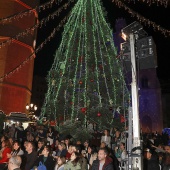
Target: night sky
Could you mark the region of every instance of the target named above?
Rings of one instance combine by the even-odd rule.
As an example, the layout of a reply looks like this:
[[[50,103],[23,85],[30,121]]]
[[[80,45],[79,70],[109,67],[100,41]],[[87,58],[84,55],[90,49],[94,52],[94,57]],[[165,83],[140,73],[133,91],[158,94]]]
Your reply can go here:
[[[153,38],[157,47],[157,59],[158,63],[157,72],[158,78],[163,79],[170,78],[169,68],[170,64],[170,37],[166,37],[158,31],[155,32],[153,28],[146,25],[146,26],[143,25],[144,29],[148,34],[148,36],[153,36]],[[130,1],[130,3],[126,3],[129,7],[143,16],[170,31],[170,4],[167,8],[162,5],[157,6],[157,4],[151,4],[151,6],[144,2],[132,1],[128,0]],[[61,31],[57,32],[53,39],[44,46],[42,50],[38,52],[36,56],[35,62],[34,75],[46,76],[48,71],[51,67],[54,59],[54,54],[60,44],[61,38],[61,34],[63,30],[62,28]],[[124,8],[120,8],[111,1],[113,0],[103,0],[103,4],[107,13],[107,22],[110,23],[114,33],[115,29],[114,28],[116,19],[120,18],[124,18],[128,25],[135,21],[139,21],[135,17],[131,17],[131,16]],[[49,36],[52,31],[59,23],[64,17],[70,11],[74,4],[71,7],[65,11],[61,13],[60,17],[56,17],[41,28],[38,29],[37,36],[37,46]],[[63,0],[60,5],[56,5],[51,9],[46,10],[39,13],[39,20],[47,16],[51,13],[55,11],[67,1]],[[43,0],[43,4],[45,1]]]

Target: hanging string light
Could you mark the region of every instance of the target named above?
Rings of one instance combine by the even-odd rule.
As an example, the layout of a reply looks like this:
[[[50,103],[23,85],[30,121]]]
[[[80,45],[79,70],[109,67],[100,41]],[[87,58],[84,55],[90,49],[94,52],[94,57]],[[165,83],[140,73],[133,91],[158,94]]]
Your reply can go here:
[[[33,26],[26,29],[22,32],[21,32],[14,36],[4,41],[0,42],[0,48],[5,46],[7,43],[8,45],[10,44],[14,41],[11,41],[15,39],[17,40],[20,38],[18,37],[23,37],[28,35],[29,34],[33,33],[33,31],[39,27],[42,28],[42,26],[46,25],[46,24],[50,19],[54,19],[55,17],[60,15],[60,13],[64,10],[62,9],[66,10],[74,0],[70,0],[70,1],[66,3],[57,10],[51,14],[50,14],[45,18],[44,18],[39,22]]]
[[[44,46],[49,41],[55,36],[56,32],[58,32],[60,29],[66,22],[69,17],[69,15],[67,16],[65,16],[64,19],[62,19],[58,26],[55,28],[53,30],[47,38],[36,48],[34,52],[29,55],[24,61],[17,66],[11,71],[7,73],[0,77],[0,81],[3,81],[3,79],[11,77],[16,71],[18,71],[27,63],[32,59],[34,58],[35,54],[39,52]]]
[[[162,33],[165,37],[169,37],[170,35],[170,30],[164,28],[159,25],[158,25],[154,22],[144,17],[133,10],[123,3],[122,1],[118,0],[112,0],[112,2],[114,2],[119,8],[123,8],[130,14],[131,14],[132,17],[136,17],[138,21],[144,23],[145,25],[152,26],[154,30],[154,31],[158,31]]]
[[[44,11],[46,9],[52,8],[53,4],[56,3],[54,4],[59,4],[62,0],[61,1],[51,0],[47,2],[42,4],[43,5],[37,6],[34,8],[28,9],[13,15],[3,18],[0,19],[0,23],[4,24],[8,22],[12,22],[12,20],[18,20],[29,14],[34,13],[36,11],[40,12],[39,13],[43,10]]]
[[[147,3],[150,7],[152,4],[156,4],[157,6],[161,5],[167,8],[168,4],[168,0],[137,0],[137,1]],[[134,0],[123,0],[126,2],[130,3],[131,2],[135,2],[133,3],[137,2]]]

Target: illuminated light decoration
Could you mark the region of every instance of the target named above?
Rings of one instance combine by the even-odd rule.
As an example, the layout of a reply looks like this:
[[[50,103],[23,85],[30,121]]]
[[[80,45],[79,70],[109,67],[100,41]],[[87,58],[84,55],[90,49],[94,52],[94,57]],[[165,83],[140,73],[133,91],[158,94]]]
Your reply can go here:
[[[166,37],[169,37],[170,35],[170,30],[164,28],[159,25],[158,25],[154,22],[144,17],[130,8],[125,4],[121,1],[119,0],[112,0],[112,2],[114,2],[119,8],[123,8],[133,17],[137,17],[135,18],[146,25],[151,26],[152,26],[154,31],[158,31]]]
[[[97,114],[97,117],[101,117],[101,113],[99,111]]]
[[[73,123],[75,123],[77,116],[82,123],[82,126],[87,124],[87,121],[95,122],[101,126],[106,126],[108,127],[113,126],[113,113],[107,110],[110,107],[117,108],[119,105],[126,113],[128,106],[125,107],[125,103],[128,103],[129,99],[129,94],[125,84],[122,68],[117,58],[117,52],[112,39],[112,31],[106,22],[100,0],[78,0],[71,13],[67,23],[64,27],[64,30],[62,34],[62,39],[59,47],[56,51],[54,61],[47,77],[48,83],[48,88],[41,112],[40,121],[46,113],[54,120],[62,115]],[[62,70],[62,75],[60,76],[61,67],[61,62],[66,64],[65,65]],[[98,113],[102,113],[102,119],[96,119]],[[51,77],[56,80],[54,87],[51,83]],[[87,108],[86,114],[82,114],[82,108]],[[91,84],[91,79],[96,80]],[[58,99],[63,102],[58,103]],[[109,45],[105,44],[109,41]],[[63,82],[63,77],[66,80]],[[109,81],[106,79],[109,78]],[[119,81],[115,80],[119,79]]]
[[[134,2],[138,1],[141,2],[145,2],[146,3],[150,6],[153,4],[157,4],[157,6],[162,5],[166,7],[168,6],[168,0],[135,0],[137,1],[133,0],[123,0],[129,3],[132,2],[136,3]]]
[[[23,62],[18,65],[12,70],[10,72],[6,73],[2,76],[0,77],[0,81],[3,81],[4,78],[7,78],[11,76],[17,71],[19,71],[22,67],[23,66],[29,62],[30,60],[34,58],[35,54],[41,50],[47,42],[51,40],[51,38],[53,38],[57,31],[61,30],[60,29],[64,24],[68,18],[70,16],[65,16],[63,20],[61,20],[60,24],[55,28],[53,30],[49,36],[33,51],[32,54],[29,55]]]
[[[64,8],[66,10],[73,0],[71,0],[67,3],[66,3],[57,10],[51,14],[50,14],[46,17],[44,18],[36,24],[31,27],[30,27],[26,29],[22,32],[21,32],[14,36],[4,41],[0,42],[0,48],[6,46],[4,45],[12,43],[14,39],[18,40],[19,37],[23,37],[29,35],[27,34],[32,34],[33,31],[39,27],[42,28],[42,26],[46,25],[46,24],[50,19],[54,19],[57,15],[58,17]],[[60,27],[60,24],[59,25]]]
[[[81,108],[81,112],[84,113],[86,112],[87,108]]]
[[[83,83],[80,79],[79,84],[83,84]]]
[[[120,119],[121,123],[125,122],[126,120],[124,116],[120,114]]]
[[[36,110],[37,112],[38,107],[32,103],[26,105],[26,109],[28,112],[27,117],[31,120],[29,121],[34,121],[32,122],[37,121],[37,117],[35,115]]]
[[[48,2],[41,4],[43,5],[37,6],[34,8],[32,8],[21,1],[17,0],[16,1],[28,9],[29,10],[25,10],[16,14],[14,14],[14,15],[3,18],[0,19],[0,23],[4,24],[8,22],[12,22],[12,20],[19,20],[19,19],[24,17],[25,16],[29,15],[31,13],[35,13],[35,14],[37,17],[38,19],[37,12],[38,10],[39,14],[43,8],[44,11],[46,8],[50,9],[48,8],[52,8],[54,3],[58,4],[57,3],[57,1],[56,0],[52,0]],[[75,0],[71,0],[73,1]],[[58,3],[59,5],[59,2]]]

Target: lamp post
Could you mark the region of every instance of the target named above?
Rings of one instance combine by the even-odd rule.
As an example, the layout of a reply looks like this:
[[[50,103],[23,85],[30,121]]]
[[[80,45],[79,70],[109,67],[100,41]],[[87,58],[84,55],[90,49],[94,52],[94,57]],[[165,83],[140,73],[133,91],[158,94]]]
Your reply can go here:
[[[35,111],[39,108],[37,106],[32,103],[31,104],[27,104],[26,107],[27,112],[28,110],[28,116],[31,120],[35,119],[35,114],[34,116]]]

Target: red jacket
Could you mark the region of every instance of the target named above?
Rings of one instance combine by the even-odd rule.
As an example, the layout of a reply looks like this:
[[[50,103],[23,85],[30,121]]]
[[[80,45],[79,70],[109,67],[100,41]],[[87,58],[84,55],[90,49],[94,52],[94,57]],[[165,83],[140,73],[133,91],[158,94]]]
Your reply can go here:
[[[7,158],[7,153],[11,154],[9,153],[11,153],[11,149],[7,147],[3,150],[2,154],[2,158],[0,160],[0,164],[5,163],[9,161],[9,158]]]

